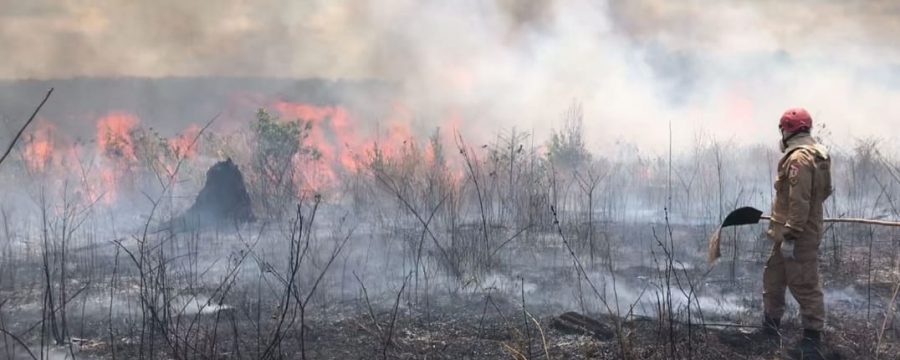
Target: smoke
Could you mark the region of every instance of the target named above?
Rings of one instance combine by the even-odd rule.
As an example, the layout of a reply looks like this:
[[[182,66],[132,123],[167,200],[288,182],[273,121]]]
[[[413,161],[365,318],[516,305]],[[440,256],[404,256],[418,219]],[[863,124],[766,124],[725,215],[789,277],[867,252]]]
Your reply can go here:
[[[836,146],[850,146],[856,138],[895,134],[900,109],[889,106],[900,101],[900,47],[894,35],[900,31],[900,6],[888,1],[692,1],[675,3],[658,0],[622,1],[455,1],[269,0],[185,1],[165,0],[150,2],[83,0],[0,1],[0,46],[8,55],[0,66],[0,79],[132,76],[138,77],[225,76],[375,80],[396,85],[399,100],[410,107],[424,127],[445,124],[448,118],[459,118],[462,132],[486,133],[511,126],[545,135],[558,124],[561,113],[575,100],[584,103],[586,134],[594,151],[609,151],[617,139],[633,143],[653,153],[667,149],[670,122],[675,144],[689,144],[699,132],[737,143],[773,142],[776,119],[784,108],[801,105],[810,109],[818,123],[827,125]]]

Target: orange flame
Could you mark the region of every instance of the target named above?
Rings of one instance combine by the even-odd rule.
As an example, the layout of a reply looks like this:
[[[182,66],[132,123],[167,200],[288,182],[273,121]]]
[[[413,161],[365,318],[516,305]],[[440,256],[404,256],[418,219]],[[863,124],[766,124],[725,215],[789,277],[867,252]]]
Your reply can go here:
[[[43,172],[52,164],[55,146],[53,140],[53,133],[55,129],[54,125],[43,120],[39,120],[34,131],[25,143],[23,155],[27,168],[33,172]]]
[[[97,127],[97,140],[99,151],[111,159],[127,163],[136,161],[134,146],[131,134],[131,130],[138,124],[138,118],[128,113],[116,111],[110,113],[98,120]]]
[[[284,117],[293,120],[310,121],[312,125],[305,143],[300,145],[313,147],[320,155],[319,161],[299,163],[300,168],[297,173],[306,187],[316,190],[322,189],[336,180],[338,172],[355,170],[355,166],[353,148],[359,141],[350,123],[349,114],[344,108],[337,106],[320,106],[280,101],[274,104],[275,109]]]
[[[363,173],[376,152],[389,164],[401,164],[407,157],[416,161],[416,166],[436,164],[438,157],[428,140],[417,143],[414,137],[415,115],[411,109],[399,101],[391,105],[385,117],[376,125],[362,121],[344,107],[336,105],[318,105],[281,101],[268,104],[286,121],[309,121],[311,125],[304,137],[297,139],[303,147],[315,149],[319,156],[314,159],[294,159],[295,179],[303,191],[324,191],[333,189],[344,174]],[[80,161],[86,154],[82,143],[67,137],[51,124],[38,122],[36,128],[25,143],[23,154],[26,166],[34,172],[56,171],[64,177],[78,176],[83,184],[82,194],[93,201],[103,194],[103,203],[112,204],[120,195],[121,189],[135,186],[141,165],[162,163],[171,172],[170,159],[144,159],[157,154],[158,146],[146,146],[139,130],[140,118],[126,111],[110,111],[96,120],[96,154],[101,156],[89,163],[97,168],[89,171],[71,172],[70,164]],[[200,131],[200,126],[191,125],[180,134],[164,141],[164,145],[176,159],[195,157],[198,151],[196,144],[192,144]],[[448,116],[441,127],[442,141],[445,147],[444,151],[453,146],[452,135],[461,122],[460,116]],[[454,156],[443,157],[442,167],[453,168]],[[462,179],[462,173],[457,169],[448,169],[453,179]]]
[[[361,127],[345,108],[338,106],[320,106],[280,101],[274,104],[275,109],[285,118],[309,121],[313,124],[303,145],[315,148],[320,155],[319,161],[302,164],[298,170],[306,187],[316,190],[321,190],[334,183],[339,174],[358,172],[363,156],[372,154],[376,147],[382,157],[389,158],[400,156],[404,150],[414,149],[412,132],[410,125],[413,119],[412,111],[400,103],[394,104],[388,117],[387,128],[383,133],[376,132],[366,135],[360,135]]]
[[[173,138],[168,140],[168,144],[176,158],[189,158],[196,155],[196,144],[192,144],[200,131],[200,127],[195,124],[192,124],[180,134]]]
[[[379,147],[383,155],[387,158],[393,158],[399,156],[406,146],[411,146],[413,138],[410,124],[413,119],[412,111],[401,103],[393,104],[391,112],[388,117],[387,130],[383,135],[385,137],[378,140]]]
[[[136,116],[122,111],[112,111],[97,121],[97,141],[98,151],[114,163],[112,167],[101,166],[100,173],[102,185],[105,192],[104,197],[104,203],[113,203],[118,196],[119,189],[124,179],[126,184],[130,184],[132,179],[126,178],[126,175],[130,174],[133,166],[137,162],[132,131],[137,125],[139,121]]]

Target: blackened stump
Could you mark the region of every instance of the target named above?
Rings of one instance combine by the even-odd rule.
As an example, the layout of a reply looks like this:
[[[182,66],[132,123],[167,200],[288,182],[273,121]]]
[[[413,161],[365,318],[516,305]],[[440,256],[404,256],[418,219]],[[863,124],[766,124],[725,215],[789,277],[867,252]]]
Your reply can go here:
[[[192,206],[178,220],[173,222],[175,230],[188,230],[211,226],[231,226],[254,221],[251,203],[242,175],[236,164],[235,165],[230,158],[225,161],[218,162],[207,171],[205,183]]]

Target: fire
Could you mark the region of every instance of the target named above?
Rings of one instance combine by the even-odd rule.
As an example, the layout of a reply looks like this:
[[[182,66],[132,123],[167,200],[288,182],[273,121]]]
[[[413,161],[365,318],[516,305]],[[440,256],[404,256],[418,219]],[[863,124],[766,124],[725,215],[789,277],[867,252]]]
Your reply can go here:
[[[353,149],[347,148],[352,144],[358,144],[359,140],[351,124],[349,113],[341,106],[318,106],[299,103],[293,103],[280,101],[275,104],[276,110],[285,118],[312,122],[308,140],[322,155],[323,160],[329,163],[337,161],[348,167],[353,167]]]
[[[348,112],[341,106],[319,106],[281,101],[274,104],[275,108],[285,119],[307,121],[313,123],[306,139],[307,143],[301,145],[314,147],[320,155],[319,161],[309,162],[304,162],[298,166],[298,175],[307,188],[318,189],[323,188],[337,179],[338,173],[345,171],[352,171],[356,169],[356,162],[354,158],[354,146],[360,142],[351,124]]]
[[[180,134],[173,138],[168,140],[168,144],[177,159],[184,158],[189,158],[196,155],[196,144],[192,144],[200,131],[200,127],[195,124],[192,124]]]
[[[97,123],[97,140],[98,152],[106,157],[112,164],[101,165],[100,172],[100,180],[104,190],[104,202],[109,204],[114,202],[118,196],[119,191],[123,184],[127,186],[132,184],[132,168],[137,163],[137,159],[132,132],[139,122],[137,116],[121,111],[113,111],[100,118]]]
[[[280,113],[282,118],[290,120],[298,119],[304,121],[309,121],[313,124],[303,146],[310,146],[316,149],[320,155],[318,161],[302,164],[298,169],[303,181],[308,188],[320,190],[335,182],[340,174],[354,173],[360,170],[360,165],[377,149],[383,158],[392,158],[400,156],[406,150],[415,149],[411,127],[413,116],[411,110],[399,103],[395,103],[387,117],[386,130],[381,132],[377,129],[368,134],[360,133],[361,128],[349,111],[340,106],[320,106],[280,101],[274,104],[274,108]]]
[[[138,118],[128,113],[116,111],[110,113],[98,120],[97,125],[97,142],[99,151],[111,159],[127,163],[133,162],[137,160],[134,149],[134,145],[131,134],[131,130],[138,124]]]
[[[94,151],[84,148],[83,143],[59,131],[53,123],[44,119],[38,119],[30,133],[23,137],[22,162],[31,173],[46,174],[50,184],[64,184],[68,181],[75,180],[81,185],[77,192],[90,202],[96,202],[102,195],[102,202],[108,204],[114,203],[123,188],[131,188],[139,178],[140,165],[160,166],[169,172],[173,171],[174,160],[196,156],[196,144],[192,145],[200,130],[199,126],[191,125],[179,134],[169,139],[159,138],[141,138],[138,126],[140,122],[138,117],[123,111],[112,111],[96,119],[96,147]],[[162,146],[143,146],[145,140]]]
[[[388,118],[387,129],[386,133],[382,134],[384,137],[377,140],[380,149],[385,157],[390,158],[399,156],[406,146],[412,146],[413,137],[410,125],[413,119],[412,111],[401,103],[396,103],[392,105],[392,110]]]
[[[48,167],[52,165],[55,147],[53,140],[53,134],[55,130],[55,126],[47,121],[41,120],[35,125],[36,129],[26,141],[24,148],[23,155],[26,167],[33,172],[44,172]]]
[[[144,171],[164,171],[171,175],[178,160],[198,156],[198,147],[194,142],[201,130],[196,124],[190,125],[179,134],[168,138],[161,137],[152,129],[147,130],[140,127],[141,119],[126,111],[114,110],[96,118],[96,144],[93,148],[57,130],[52,123],[39,119],[34,129],[23,141],[23,160],[29,171],[51,174],[51,178],[62,180],[77,179],[83,188],[78,191],[92,201],[100,200],[104,203],[111,204],[121,197],[122,191],[138,187]],[[293,179],[301,192],[334,190],[344,176],[352,174],[363,174],[376,159],[389,166],[408,164],[431,167],[440,161],[440,166],[447,167],[448,158],[439,155],[425,136],[417,142],[413,128],[415,118],[414,111],[400,102],[393,103],[377,123],[367,122],[341,105],[318,105],[283,101],[267,102],[285,121],[303,121],[304,136],[297,138],[303,148],[313,150],[314,157],[299,156],[293,160]],[[453,129],[461,120],[455,115],[447,118],[440,133],[445,149],[452,146]]]

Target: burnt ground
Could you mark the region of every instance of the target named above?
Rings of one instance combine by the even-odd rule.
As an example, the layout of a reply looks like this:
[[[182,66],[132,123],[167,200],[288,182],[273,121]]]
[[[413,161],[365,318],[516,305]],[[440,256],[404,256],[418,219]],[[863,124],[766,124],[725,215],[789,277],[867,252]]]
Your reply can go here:
[[[603,338],[590,334],[575,334],[555,327],[556,316],[545,316],[538,319],[540,327],[531,321],[526,329],[520,310],[503,304],[486,314],[476,311],[480,304],[467,304],[453,308],[434,309],[436,313],[403,312],[397,315],[390,342],[386,341],[392,313],[387,311],[376,313],[380,319],[377,327],[369,315],[359,314],[338,319],[316,319],[308,324],[306,339],[306,357],[313,359],[367,359],[387,357],[394,359],[458,359],[545,358],[547,353],[553,359],[622,359],[622,345],[618,338]],[[786,324],[782,343],[754,342],[742,335],[751,329],[726,329],[716,326],[694,326],[688,341],[687,324],[679,323],[676,328],[676,352],[679,358],[708,359],[787,359],[786,350],[795,339],[800,330],[794,322]],[[672,359],[668,330],[663,323],[647,317],[636,317],[621,323],[625,348],[631,358],[646,359]],[[828,322],[843,324],[827,332],[826,339],[830,359],[853,359],[868,358],[871,338],[859,331],[867,325],[831,316]],[[257,344],[253,338],[254,329],[243,329],[237,345],[232,341],[227,316],[223,316],[221,326],[222,340],[213,348],[204,349],[202,358],[224,359],[255,357]],[[78,358],[109,358],[112,353],[107,341],[88,340],[74,347]],[[300,358],[299,329],[287,334],[281,349],[282,356],[289,359]],[[118,358],[135,358],[139,352],[136,345],[120,343],[117,350]],[[900,348],[894,343],[882,350],[882,359],[893,359],[900,353]],[[607,316],[596,314],[595,319],[613,329],[615,322]],[[160,348],[165,348],[164,341],[158,338]],[[498,312],[505,307],[503,316]]]
[[[666,287],[666,258],[661,251],[635,251],[639,248],[651,249],[652,228],[623,226],[613,232],[648,239],[636,247],[620,247],[607,257],[617,259],[612,267],[601,259],[592,264],[585,262],[586,272],[610,305],[619,302],[619,316],[611,316],[580,275],[563,245],[551,233],[509,245],[494,272],[477,277],[449,280],[438,275],[404,282],[408,265],[402,258],[384,255],[403,251],[371,245],[383,235],[373,234],[356,239],[336,263],[301,319],[297,313],[276,344],[272,340],[279,317],[278,285],[260,263],[245,261],[241,275],[224,297],[216,294],[235,252],[233,234],[220,238],[196,234],[171,249],[171,307],[170,323],[155,326],[137,299],[141,284],[124,253],[117,260],[110,248],[91,248],[90,260],[74,258],[70,275],[69,344],[55,346],[46,336],[44,353],[87,359],[131,358],[188,359],[256,359],[270,349],[270,358],[300,359],[304,348],[309,359],[542,359],[616,359],[624,357],[638,359],[780,359],[801,334],[795,306],[790,299],[782,343],[754,342],[744,335],[754,330],[762,311],[759,296],[765,245],[746,238],[739,261],[730,262],[726,238],[723,260],[710,269],[702,260],[702,243],[682,247],[673,254],[670,282]],[[887,256],[870,256],[867,246],[842,248],[841,263],[831,262],[829,249],[823,244],[822,266],[829,320],[825,338],[830,359],[876,358],[889,359],[900,358],[899,329],[889,308],[896,286],[893,260]],[[3,286],[0,295],[0,326],[19,337],[39,357],[42,333],[49,333],[50,324],[41,323],[41,282],[23,280],[41,271],[39,257],[21,257],[16,266],[18,286]],[[0,358],[27,359],[31,357],[8,335],[0,340]],[[561,315],[571,312],[585,314],[596,322],[580,329],[560,322]],[[706,229],[687,226],[674,229],[674,237],[696,237]],[[260,248],[259,255],[280,255],[275,241]],[[666,310],[666,295],[671,299],[672,318]],[[689,319],[685,299],[693,303]],[[371,264],[362,259],[380,259]],[[327,253],[327,240],[321,251]]]

